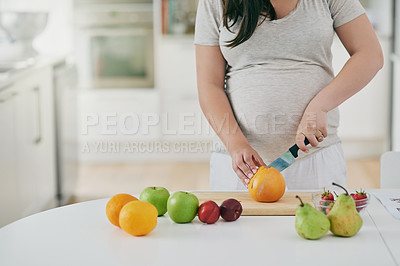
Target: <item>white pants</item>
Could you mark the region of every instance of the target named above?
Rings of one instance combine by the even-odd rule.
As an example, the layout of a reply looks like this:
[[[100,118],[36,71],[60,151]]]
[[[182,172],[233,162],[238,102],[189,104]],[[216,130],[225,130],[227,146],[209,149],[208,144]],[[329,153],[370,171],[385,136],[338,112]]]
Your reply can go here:
[[[341,144],[337,143],[321,150],[313,154],[309,157],[296,162],[282,172],[286,182],[287,189],[292,190],[299,190],[331,188],[333,182],[346,186],[347,184],[347,173],[345,161]],[[247,190],[232,168],[232,160],[230,156],[226,154],[214,152],[211,156],[210,163],[210,190],[217,190],[233,191],[237,190]]]

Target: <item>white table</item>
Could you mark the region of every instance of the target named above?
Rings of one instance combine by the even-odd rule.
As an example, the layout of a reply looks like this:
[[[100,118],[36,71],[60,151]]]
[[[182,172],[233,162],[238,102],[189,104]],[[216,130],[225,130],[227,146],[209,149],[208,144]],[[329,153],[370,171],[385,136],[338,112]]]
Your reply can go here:
[[[300,238],[295,231],[294,224],[295,216],[243,216],[235,222],[227,222],[220,220],[215,224],[211,225],[202,224],[197,218],[190,224],[175,224],[167,216],[158,218],[158,224],[155,230],[145,237],[134,237],[110,224],[105,215],[105,207],[108,199],[90,201],[54,209],[30,216],[8,225],[0,229],[0,266],[23,265],[57,266],[62,265],[163,265],[199,265],[203,266],[220,265],[337,265],[397,265],[400,261],[400,221],[391,217],[376,199],[372,197],[371,203],[363,217],[364,225],[358,234],[351,238],[336,237],[329,233],[319,240],[312,241]]]
[[[392,256],[397,264],[398,266],[400,263],[400,220],[394,219],[379,201],[374,198],[367,210],[374,223],[382,237]],[[400,189],[386,189],[381,191],[394,192],[400,195]],[[369,190],[372,192],[375,190]]]

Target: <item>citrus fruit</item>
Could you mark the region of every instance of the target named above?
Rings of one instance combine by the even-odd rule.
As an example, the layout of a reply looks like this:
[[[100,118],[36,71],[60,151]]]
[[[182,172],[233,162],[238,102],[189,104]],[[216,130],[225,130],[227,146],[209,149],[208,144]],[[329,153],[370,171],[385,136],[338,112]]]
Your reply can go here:
[[[133,201],[126,204],[121,210],[119,218],[119,223],[122,229],[126,232],[132,235],[136,236],[140,236],[145,235],[153,231],[157,224],[158,211],[155,206],[150,203],[142,201]]]
[[[106,213],[107,217],[112,224],[116,226],[120,227],[119,222],[119,215],[122,208],[126,203],[139,200],[135,197],[128,194],[116,194],[109,200],[106,206]]]
[[[273,167],[267,167],[261,166],[254,175],[249,182],[248,186],[248,190],[251,197],[255,200],[261,202],[272,202],[277,201],[284,195],[286,187],[285,181],[281,173]]]

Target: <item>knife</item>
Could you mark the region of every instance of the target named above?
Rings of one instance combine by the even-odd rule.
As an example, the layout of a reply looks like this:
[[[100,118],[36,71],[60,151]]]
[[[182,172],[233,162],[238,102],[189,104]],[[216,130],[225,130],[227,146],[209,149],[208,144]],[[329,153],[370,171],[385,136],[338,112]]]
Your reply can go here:
[[[298,152],[299,148],[295,143],[288,151],[283,154],[269,165],[268,167],[273,167],[276,169],[281,172],[295,162],[295,158],[299,157],[298,156]],[[310,143],[306,137],[304,142],[306,146],[307,145]]]

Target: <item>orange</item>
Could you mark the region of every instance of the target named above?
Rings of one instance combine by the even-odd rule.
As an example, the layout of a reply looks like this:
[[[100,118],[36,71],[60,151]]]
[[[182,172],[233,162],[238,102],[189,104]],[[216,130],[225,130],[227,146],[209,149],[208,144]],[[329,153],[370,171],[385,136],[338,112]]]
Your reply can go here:
[[[114,225],[120,227],[119,222],[119,215],[122,208],[126,203],[139,200],[135,197],[128,194],[116,194],[109,200],[106,206],[106,214],[110,222]]]
[[[282,175],[279,171],[272,167],[267,167],[261,166],[257,171],[250,181],[248,185],[248,189],[249,193],[254,200],[262,202],[272,202],[277,201],[284,195],[286,186],[285,181]]]
[[[157,224],[158,211],[155,206],[150,203],[142,201],[133,201],[126,204],[121,210],[119,218],[119,222],[122,229],[126,232],[132,235],[136,236],[140,236],[145,235],[153,231]]]

